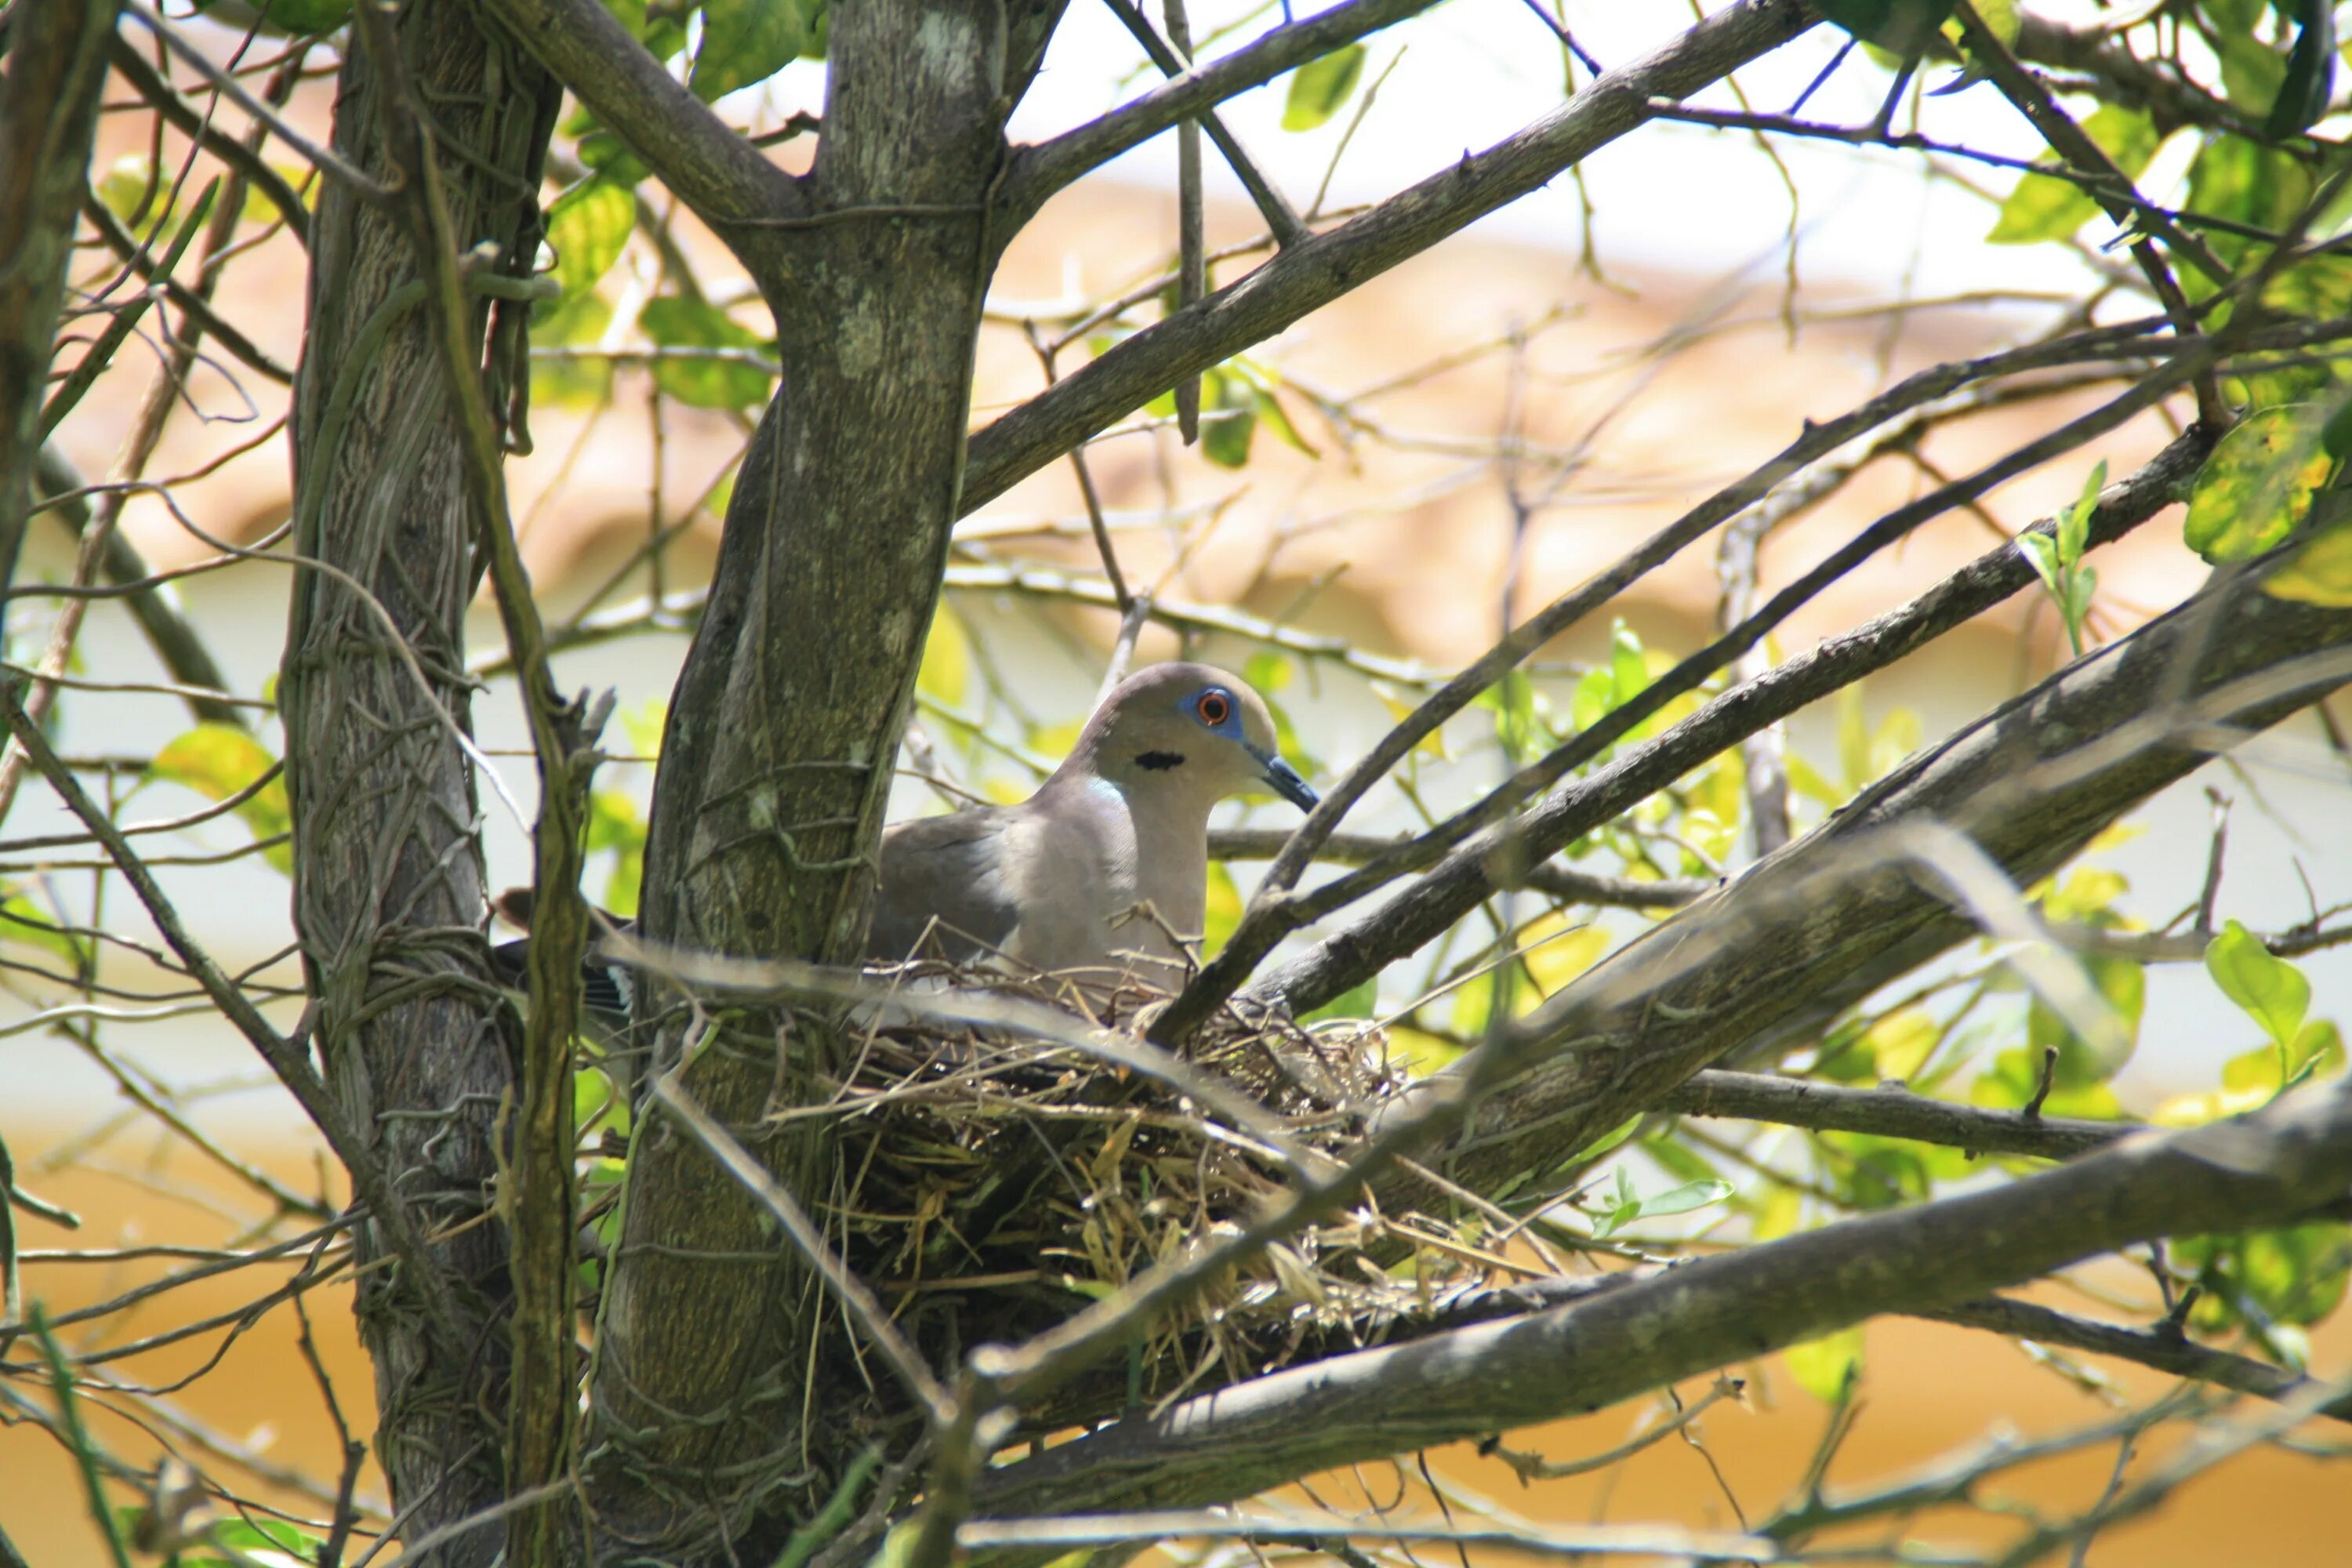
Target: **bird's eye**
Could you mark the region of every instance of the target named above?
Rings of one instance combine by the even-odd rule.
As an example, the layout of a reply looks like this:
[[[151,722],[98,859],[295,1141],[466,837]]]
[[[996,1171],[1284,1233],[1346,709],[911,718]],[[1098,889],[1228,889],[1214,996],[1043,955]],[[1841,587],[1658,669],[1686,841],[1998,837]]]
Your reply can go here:
[[[1202,692],[1195,700],[1195,710],[1201,721],[1213,728],[1222,726],[1231,718],[1233,710],[1232,700],[1225,692],[1214,689]]]

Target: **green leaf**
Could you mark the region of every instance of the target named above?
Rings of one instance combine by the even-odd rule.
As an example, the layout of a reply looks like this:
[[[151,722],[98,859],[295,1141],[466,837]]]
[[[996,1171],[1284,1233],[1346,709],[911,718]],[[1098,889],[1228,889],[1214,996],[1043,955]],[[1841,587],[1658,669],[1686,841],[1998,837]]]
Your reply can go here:
[[[2335,61],[2334,0],[2297,0],[2299,28],[2285,68],[2284,77],[2264,126],[2266,135],[2282,139],[2301,133],[2325,115],[2332,89]]]
[[[1621,706],[1641,694],[1650,683],[1648,666],[1641,640],[1624,621],[1619,620],[1612,624],[1610,667],[1612,693],[1612,709]]]
[[[1636,1113],[1580,1150],[1568,1163],[1570,1166],[1583,1165],[1596,1160],[1620,1145],[1638,1129],[1644,1118]]]
[[[917,690],[945,707],[961,710],[969,692],[971,658],[969,639],[959,618],[943,597],[937,605],[931,627],[925,642],[918,672]]]
[[[734,408],[762,403],[769,397],[771,381],[767,370],[740,359],[657,359],[652,370],[657,385],[684,403],[698,407]],[[640,316],[640,325],[654,343],[666,348],[716,348],[757,350],[761,340],[708,302],[667,296],[646,303]]]
[[[1203,377],[1203,416],[1199,447],[1207,459],[1223,468],[1237,468],[1246,465],[1256,425],[1258,405],[1255,392],[1238,377],[1213,372]]]
[[[547,242],[555,258],[551,274],[562,288],[562,299],[567,302],[590,290],[620,257],[636,223],[636,202],[632,191],[599,177],[583,183],[567,193],[550,212]]]
[[[1862,1329],[1856,1325],[1826,1337],[1791,1346],[1783,1354],[1784,1363],[1793,1379],[1809,1394],[1824,1403],[1835,1403],[1845,1396],[1861,1374],[1864,1343]]]
[[[2274,597],[2335,608],[2352,607],[2352,517],[2340,518],[2319,530],[2262,583],[2263,590]]]
[[[2225,995],[2257,1022],[2279,1047],[2287,1047],[2294,1041],[2303,1026],[2311,997],[2309,983],[2294,965],[2270,952],[2261,941],[2233,919],[2206,949],[2205,964]]]
[[[1641,1211],[1645,1217],[1656,1217],[1687,1213],[1719,1203],[1731,1194],[1733,1189],[1730,1184],[1718,1178],[1709,1177],[1687,1182],[1641,1201]]]
[[[1908,1081],[1918,1074],[1941,1041],[1943,1030],[1936,1019],[1923,1009],[1915,1007],[1900,1009],[1873,1022],[1863,1037],[1878,1078],[1883,1080]]]
[[[1905,57],[1916,56],[1932,42],[1953,9],[1953,0],[1816,0],[1817,10],[1860,40]]]
[[[2190,1316],[2193,1324],[2210,1332],[2249,1325],[2240,1309],[2241,1300],[2271,1322],[2301,1325],[2315,1324],[2328,1316],[2343,1300],[2352,1257],[2352,1226],[2322,1222],[2237,1236],[2178,1237],[2169,1246],[2175,1263],[2195,1269],[2205,1292]]]
[[[1377,976],[1364,981],[1323,1005],[1306,1014],[1299,1021],[1311,1023],[1327,1019],[1363,1019],[1374,1016],[1378,1006]]]
[[[2229,101],[2248,114],[2267,119],[2277,107],[2287,72],[2287,62],[2273,47],[2249,33],[2236,33],[2221,36],[2218,44],[2221,78]]]
[[[236,1558],[265,1568],[283,1568],[289,1563],[309,1564],[316,1563],[321,1540],[285,1521],[234,1517],[215,1524],[207,1532],[210,1542],[234,1553]]]
[[[2050,536],[2037,532],[2027,532],[2020,536],[2018,542],[2044,586],[2053,596],[2060,594],[2063,569],[2058,542]]]
[[[2001,207],[1987,242],[2000,244],[2023,244],[2066,238],[2101,212],[2097,201],[2075,182],[2053,174],[2023,174]],[[2091,114],[2081,126],[2088,137],[2105,153],[2126,176],[2136,179],[2151,161],[2160,140],[2151,119],[2137,110],[2105,105]],[[2045,154],[2040,162],[2057,163],[2055,154]]]
[[[2312,175],[2291,155],[2245,137],[2225,134],[2207,138],[2191,163],[2188,211],[2266,230],[2278,230],[2290,222],[2310,197]],[[2221,258],[2236,266],[2256,251],[2268,252],[2268,243],[2220,230],[2205,230],[2206,243]],[[2183,286],[2195,300],[2210,296],[2215,286],[2194,269],[2184,269]]]
[[[535,404],[558,406],[591,406],[604,401],[612,385],[613,367],[609,357],[584,355],[581,357],[533,358],[531,364],[531,397]],[[585,293],[559,303],[543,302],[534,310],[530,330],[534,347],[591,347],[600,342],[613,317],[610,306],[594,293]]]
[[[2192,489],[2184,531],[2184,542],[2215,564],[2254,556],[2282,542],[2302,520],[2333,465],[2320,439],[2328,411],[2317,405],[2296,404],[2257,411],[2227,434],[2201,468]]]
[[[1362,43],[1353,43],[1298,68],[1292,75],[1281,123],[1285,131],[1304,132],[1321,126],[1346,103],[1361,76],[1368,50]]]
[[[647,825],[631,795],[620,789],[592,791],[583,847],[591,854],[609,852],[615,857],[600,898],[604,908],[620,916],[633,916],[638,911]]]
[[[277,759],[245,731],[225,724],[204,723],[174,739],[158,752],[149,768],[149,777],[182,784],[219,803],[248,789],[277,765]],[[249,795],[234,811],[257,840],[276,838],[290,830],[290,808],[282,774]],[[293,863],[290,844],[279,841],[264,851],[264,858],[276,869],[290,874]]]
[[[1616,705],[1612,675],[1608,668],[1595,668],[1581,678],[1570,696],[1570,720],[1579,731],[1589,730],[1601,721]]]
[[[803,0],[705,0],[703,37],[688,81],[694,93],[707,102],[765,79],[814,47],[812,6]]]
[[[1212,861],[1208,867],[1204,926],[1202,949],[1204,959],[1213,959],[1223,948],[1240,921],[1245,906],[1232,875],[1223,861]]]
[[[225,4],[220,0],[208,0],[197,6],[198,11],[220,11],[220,18],[241,33],[252,26],[251,17],[257,11],[266,24],[261,32],[302,35],[324,35],[345,26],[351,16],[351,0],[262,0],[258,5],[244,0]]]
[[[1858,792],[1872,780],[1870,738],[1863,704],[1861,683],[1855,682],[1840,690],[1838,742],[1841,767],[1850,790]]]
[[[2107,468],[2105,461],[2102,459],[2095,465],[2075,504],[2061,521],[2056,534],[2060,562],[2070,566],[2080,561],[2085,549],[2089,523],[2096,509],[2100,494],[2105,488]]]
[[[612,132],[599,128],[583,132],[577,144],[578,154],[583,165],[598,174],[604,182],[614,185],[634,186],[648,176],[650,170]]]
[[[1255,405],[1257,416],[1275,436],[1286,445],[1312,458],[1319,458],[1319,450],[1305,439],[1271,388],[1255,387]]]
[[[60,928],[44,915],[29,895],[12,884],[0,883],[0,943],[18,944],[44,952],[65,961],[71,974],[80,975],[90,960],[89,942]]]
[[[2083,960],[2083,970],[2117,1026],[2103,1042],[2091,1040],[2074,1031],[2037,996],[2028,1009],[2028,1038],[2032,1059],[2038,1062],[2043,1047],[2057,1046],[2060,1055],[2053,1083],[2059,1089],[2083,1089],[2107,1082],[2131,1059],[2145,1009],[2145,972],[2138,963],[2123,957],[2096,955]]]

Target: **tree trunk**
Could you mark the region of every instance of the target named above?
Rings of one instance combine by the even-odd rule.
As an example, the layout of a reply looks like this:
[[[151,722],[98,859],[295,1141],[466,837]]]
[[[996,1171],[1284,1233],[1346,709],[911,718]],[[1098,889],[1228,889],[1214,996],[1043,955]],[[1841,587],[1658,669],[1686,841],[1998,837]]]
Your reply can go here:
[[[651,819],[642,919],[653,940],[700,952],[839,961],[861,951],[874,880],[872,858],[957,507],[980,309],[998,242],[982,216],[1003,158],[1003,120],[1041,33],[1024,6],[1007,37],[1006,7],[965,0],[938,5],[859,5],[834,12],[823,138],[806,188],[811,216],[727,234],[758,279],[778,321],[786,381],[736,485],[709,605],[676,691]],[[756,1515],[797,1515],[898,1403],[891,1387],[868,1388],[844,1343],[819,1344],[819,1325],[835,1321],[750,1199],[692,1143],[656,1118],[631,1163],[623,1254],[610,1279],[593,1399],[598,1443],[625,1457],[609,1489],[629,1534],[669,1555],[699,1553]],[[831,1191],[830,1128],[811,1120],[779,1136],[758,1128],[764,1108],[798,1103],[828,1054],[823,1020],[756,1012],[722,1018],[683,1086],[814,1209]],[[691,1236],[699,1255],[647,1245]]]
[[[478,1222],[498,1175],[493,1121],[512,1072],[488,961],[478,798],[462,738],[470,726],[462,619],[480,579],[457,428],[419,289],[393,297],[422,274],[414,243],[383,209],[330,178],[313,226],[309,330],[295,396],[296,539],[299,555],[332,568],[297,574],[280,689],[296,845],[295,910],[330,1083],[425,1233],[456,1232],[431,1253],[449,1282],[457,1321],[436,1322],[414,1282],[387,1268],[362,1273],[357,1314],[377,1373],[378,1452],[410,1541],[502,1496],[507,1297],[504,1227]],[[538,241],[536,190],[558,90],[538,65],[458,0],[410,0],[395,24],[407,67],[428,103],[455,228],[464,243],[494,242],[505,273],[528,274]],[[333,141],[341,156],[381,181],[390,168],[379,132],[383,76],[355,46],[341,70]],[[501,1537],[488,1529],[464,1535],[436,1554],[443,1564],[488,1563]],[[380,1258],[381,1239],[361,1226],[362,1257]]]
[[[0,84],[0,631],[5,625],[5,589],[11,584],[35,490],[34,471],[46,386],[81,194],[85,185],[116,9],[115,0],[24,0],[14,8]]]

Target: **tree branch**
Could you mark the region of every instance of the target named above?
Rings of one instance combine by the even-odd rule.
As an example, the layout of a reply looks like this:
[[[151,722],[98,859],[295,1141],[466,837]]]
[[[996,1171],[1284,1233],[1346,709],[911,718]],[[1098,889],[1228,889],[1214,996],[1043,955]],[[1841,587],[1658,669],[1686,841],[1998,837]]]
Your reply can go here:
[[[1400,194],[1348,224],[1291,247],[1247,277],[1129,339],[974,436],[961,493],[961,508],[972,510],[1189,374],[1203,371],[1521,196],[1648,120],[1653,98],[1679,99],[1770,51],[1816,24],[1797,0],[1738,0],[1644,60],[1603,76],[1561,110],[1491,148]],[[1139,101],[1158,103],[1154,132],[1198,109],[1180,82]],[[1225,68],[1235,56],[1202,69],[1202,76]]]
[[[1522,817],[1464,844],[1406,890],[1261,978],[1242,994],[1245,1000],[1306,1009],[1318,1006],[1424,943],[1490,894],[1511,854],[1533,860],[1549,856],[1741,740],[1869,674],[1887,667],[2036,582],[2023,551],[2005,543],[1978,558],[1920,597],[1717,697],[1692,717],[1582,778],[1565,784]],[[2103,497],[2091,521],[2088,540],[2101,544],[2120,538],[2173,501],[2210,450],[2213,436],[2199,427],[2186,434]]]
[[[1203,110],[1197,118],[1199,125],[1213,142],[1266,222],[1269,233],[1278,247],[1286,247],[1312,235],[1280,193],[1275,188],[1213,111]],[[1165,44],[1139,7],[1127,0],[1104,0],[1106,4],[1142,47],[1156,67],[1171,79],[1182,78],[1188,69],[1185,60]]]
[[[1911,1311],[1907,1315],[2129,1361],[2188,1379],[2212,1384],[2275,1402],[2305,1396],[2315,1387],[2312,1380],[2281,1367],[2194,1342],[2176,1327],[2140,1329],[2087,1320],[2033,1304],[1994,1296]],[[2352,1397],[2321,1406],[2317,1414],[2352,1423]]]
[[[1517,873],[1508,885],[1535,890],[1560,902],[1633,909],[1670,909],[1684,906],[1714,889],[1714,880],[1700,879],[1643,880],[1582,872],[1564,864],[1547,862]],[[1236,828],[1211,830],[1211,858],[1246,861],[1273,859],[1294,837],[1288,830]],[[1404,837],[1374,835],[1335,834],[1316,847],[1316,860],[1348,867],[1368,864],[1404,842]]]
[[[310,1117],[350,1176],[354,1193],[383,1231],[405,1269],[419,1276],[415,1287],[440,1332],[455,1346],[457,1321],[445,1279],[432,1269],[422,1239],[366,1145],[351,1128],[307,1058],[307,1030],[292,1039],[280,1036],[184,926],[173,903],[111,819],[84,791],[10,691],[0,687],[0,717],[44,778],[106,849],[168,943],[224,1016],[247,1038]]]
[[[106,534],[100,564],[102,574],[113,584],[145,584],[124,597],[124,606],[142,630],[160,661],[178,684],[201,690],[227,691],[229,680],[192,624],[183,616],[176,595],[167,583],[150,583],[151,567],[117,528]],[[40,448],[36,473],[37,492],[44,501],[61,496],[72,496],[56,510],[77,533],[89,525],[92,511],[87,498],[78,494],[89,482],[53,443]],[[186,699],[191,714],[198,721],[250,730],[250,722],[239,706],[194,694]]]
[[[1024,222],[1053,195],[1100,165],[1189,119],[1201,118],[1247,185],[1249,163],[1206,111],[1221,101],[1273,79],[1285,72],[1429,8],[1436,0],[1351,0],[1303,21],[1275,27],[1244,48],[1189,70],[1150,33],[1150,24],[1124,0],[1111,0],[1111,7],[1171,79],[1164,86],[1051,141],[1017,151],[1001,198],[1015,226]],[[1252,186],[1277,241],[1287,244],[1305,231],[1277,197],[1275,207],[1289,218],[1286,226]]]
[[[1452,1147],[1448,1175],[1478,1190],[1543,1189],[1563,1157],[1736,1047],[1757,1047],[1827,1018],[1884,983],[1978,932],[1977,913],[1934,882],[1949,875],[1942,860],[1924,878],[1923,829],[1961,835],[2019,886],[2050,873],[2141,800],[2242,739],[2352,679],[2352,610],[2315,608],[2269,597],[2242,572],[1913,758],[1858,797],[1828,824],[1622,949],[1514,1025],[1499,1044],[1522,1068],[1507,1090],[1476,1110]],[[1410,1191],[1391,1183],[1383,1204],[1411,1201]],[[1457,1067],[1422,1081],[1434,1093]]]
[[[2135,1123],[2046,1118],[2020,1111],[1971,1106],[1934,1100],[1902,1088],[1864,1089],[1767,1075],[1714,1069],[1699,1072],[1659,1099],[1654,1109],[1677,1114],[1734,1119],[1914,1140],[1985,1153],[2021,1154],[2063,1160],[2104,1147],[2143,1128]]]
[[[1997,1189],[1843,1222],[1768,1244],[1690,1262],[1570,1305],[1297,1368],[1184,1403],[1158,1416],[1136,1416],[982,1477],[974,1500],[985,1516],[1185,1506],[1247,1496],[1325,1468],[1581,1413],[1877,1315],[1961,1300],[2156,1236],[2281,1224],[2339,1195],[2352,1177],[2352,1094],[2340,1087],[2242,1120],[2126,1143]]]
[[[310,215],[301,197],[288,180],[244,142],[212,125],[208,117],[194,107],[125,38],[118,33],[111,35],[108,59],[112,68],[172,125],[243,177],[269,202],[301,244],[308,246]]]
[[[5,594],[13,578],[31,506],[46,387],[79,204],[91,152],[118,0],[55,0],[38,6],[20,6],[13,16],[0,78],[0,630],[5,630]]]
[[[704,221],[724,233],[746,221],[802,217],[806,209],[797,181],[772,163],[656,61],[612,14],[593,0],[483,0],[483,7],[557,77]]]

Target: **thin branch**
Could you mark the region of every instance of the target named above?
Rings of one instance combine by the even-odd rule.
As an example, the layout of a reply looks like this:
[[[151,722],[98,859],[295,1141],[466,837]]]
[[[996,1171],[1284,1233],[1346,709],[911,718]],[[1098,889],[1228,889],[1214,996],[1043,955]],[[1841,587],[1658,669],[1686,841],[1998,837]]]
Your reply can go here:
[[[438,1331],[456,1344],[457,1318],[446,1279],[433,1268],[422,1239],[374,1161],[371,1149],[344,1123],[342,1113],[307,1058],[308,1021],[294,1039],[280,1036],[188,932],[173,903],[103,810],[86,794],[9,690],[0,688],[0,716],[49,785],[100,841],[166,941],[217,1007],[263,1058],[316,1125],[350,1176],[353,1191],[385,1234]]]
[[[1216,104],[1368,35],[1428,9],[1436,0],[1352,0],[1304,21],[1276,27],[1247,46],[1206,65],[1196,65],[1150,93],[1055,139],[1022,149],[1014,158],[1001,197],[1017,225],[1042,206],[1046,199],[1087,173],[1189,119],[1201,117]],[[1127,11],[1129,0],[1108,0],[1116,14]],[[1278,241],[1284,240],[1283,226],[1266,214]]]
[[[1343,1555],[1349,1542],[1438,1546],[1463,1552],[1475,1548],[1580,1563],[1588,1557],[1624,1555],[1667,1562],[1757,1563],[1778,1556],[1769,1542],[1752,1535],[1679,1530],[1669,1526],[1594,1524],[1539,1527],[1438,1519],[1420,1522],[1386,1518],[1372,1521],[1335,1515],[1315,1520],[1220,1510],[1215,1511],[1155,1511],[977,1521],[958,1531],[957,1544],[970,1552],[1024,1550],[1038,1555],[1157,1544],[1173,1539],[1235,1542],[1255,1547],[1287,1548],[1309,1554]]]
[[[310,214],[300,195],[280,173],[239,139],[212,125],[210,118],[190,102],[119,32],[111,37],[108,60],[113,68],[171,124],[244,178],[269,202],[301,245],[308,247]]]
[[[2216,346],[2208,343],[2150,373],[2119,396],[1968,475],[1895,510],[1859,532],[1777,593],[1746,620],[1656,678],[1647,688],[1415,840],[1411,847],[1304,894],[1262,888],[1223,949],[1155,1022],[1152,1035],[1163,1046],[1181,1038],[1234,991],[1280,938],[1402,874],[1433,866],[1446,847],[1498,821],[1575,768],[1593,762],[1641,723],[1743,653],[1846,573],[1943,512],[2126,423],[2217,362]],[[1521,852],[1549,855],[1565,843],[1525,839],[1516,826],[1497,838],[1489,834],[1485,857],[1507,862]],[[1300,830],[1304,838],[1328,806],[1328,800]]]
[[[108,247],[145,281],[163,289],[171,303],[241,363],[278,385],[291,385],[294,372],[252,341],[243,331],[227,321],[202,294],[167,277],[161,277],[156,262],[114,214],[93,195],[83,202],[81,211]]]
[[[1652,99],[1683,97],[1760,57],[1817,24],[1798,0],[1737,0],[1643,61],[1609,73],[1552,115],[1388,200],[1350,222],[1286,249],[1249,276],[1135,335],[973,437],[959,504],[968,513],[1191,374],[1207,369],[1531,191],[1650,119]],[[1264,43],[1209,66],[1071,136],[1093,136],[1156,104],[1144,133],[1154,134],[1221,95],[1200,86],[1269,45]],[[1045,176],[1035,173],[1042,147],[1024,155],[1023,174],[1056,189],[1101,158],[1057,154]],[[1268,34],[1269,41],[1372,10],[1372,0]],[[1381,11],[1410,12],[1421,0],[1394,0]],[[1311,57],[1285,50],[1277,70]],[[1124,132],[1103,157],[1133,144]]]
[[[2282,1367],[2192,1342],[2177,1328],[2139,1329],[2084,1319],[2038,1305],[1996,1296],[1914,1311],[1907,1315],[2129,1361],[2179,1376],[2225,1387],[2275,1402],[2301,1398],[2316,1386],[2311,1379]],[[2352,1423],[2352,1399],[2339,1399],[2319,1407],[2315,1414]]]
[[[1310,237],[1311,231],[1253,162],[1213,111],[1204,111],[1197,117],[1197,123],[1210,136],[1267,224],[1268,231],[1279,247]],[[1139,6],[1127,0],[1103,0],[1161,71],[1171,79],[1183,77],[1187,70],[1186,58],[1192,53],[1189,40],[1180,40],[1182,58],[1161,40]]]
[[[1993,1189],[1846,1221],[1752,1247],[1693,1261],[1569,1305],[1275,1373],[1152,1415],[1136,1415],[980,1478],[978,1511],[992,1516],[1187,1506],[1245,1496],[1337,1465],[1583,1412],[1875,1316],[1961,1300],[2154,1236],[2282,1222],[2335,1197],[2352,1178],[2352,1092],[2306,1095],[2252,1117],[2119,1145],[2052,1171]]]
[[[1510,885],[1537,891],[1559,902],[1633,909],[1671,909],[1685,906],[1717,887],[1716,880],[1701,879],[1644,880],[1584,872],[1555,860],[1517,872]],[[1228,860],[1270,860],[1279,854],[1295,835],[1281,829],[1230,828],[1210,832],[1211,858]],[[1317,861],[1345,866],[1367,865],[1408,840],[1402,836],[1334,834],[1315,849]]]
[[[485,8],[509,30],[705,222],[725,233],[730,224],[746,220],[797,219],[808,215],[797,180],[772,164],[675,78],[597,0],[485,0]]]
[[[1717,525],[1767,501],[1790,476],[1895,417],[1989,378],[2122,352],[2154,323],[2127,323],[2069,339],[1930,368],[1830,421],[1812,423],[1784,449],[1666,526],[1615,563],[1518,625],[1396,725],[1328,791],[1300,828],[1289,854],[1278,859],[1267,880],[1277,890],[1293,883],[1321,837],[1336,828],[1339,819],[1418,743],[1545,644],[1598,610]]]
[[[1507,1090],[1486,1103],[1450,1149],[1452,1177],[1474,1186],[1546,1168],[1738,1046],[1759,1047],[1824,1021],[1848,1004],[1982,929],[1974,913],[1889,856],[1917,857],[1919,825],[1935,824],[1943,843],[1967,843],[2018,886],[2050,873],[2136,804],[2228,747],[2352,679],[2352,611],[2299,608],[2254,590],[2242,577],[2222,584],[1906,763],[1791,850],[1763,863],[1657,931],[1618,951],[1504,1033],[1517,1063]],[[1391,1184],[1381,1196],[1388,1207],[1412,1201],[1410,1189]]]
[[[1723,694],[1664,733],[1559,789],[1529,815],[1517,832],[1527,858],[1549,856],[1766,725],[1891,664],[2037,582],[2022,550],[2005,544],[1985,553],[1920,597]],[[1487,896],[1495,883],[1490,863],[1496,840],[1491,834],[1467,843],[1411,888],[1259,980],[1244,995],[1255,1001],[1317,1006],[1427,940]],[[2172,502],[2211,448],[2213,435],[2195,428],[2101,497],[2087,536],[2100,544],[2122,537]],[[2054,518],[2036,527],[2054,530]]]
[[[122,5],[122,16],[152,31],[169,50],[205,79],[215,89],[310,163],[345,184],[371,205],[382,207],[391,195],[360,170],[326,147],[317,144],[289,123],[277,110],[253,95],[237,79],[182,37],[177,29],[134,0],[129,0]]]
[[[1655,1109],[1677,1114],[1734,1119],[1913,1140],[1980,1152],[2032,1155],[2063,1160],[2101,1148],[2143,1129],[2139,1124],[2029,1116],[2022,1111],[1979,1107],[1935,1100],[1903,1089],[1859,1089],[1759,1074],[1709,1068],[1660,1097]]]

